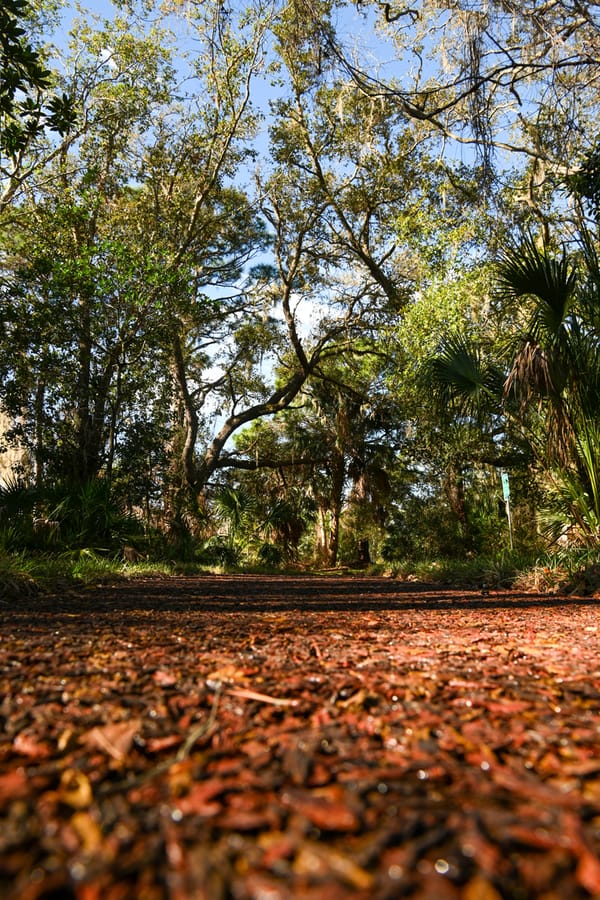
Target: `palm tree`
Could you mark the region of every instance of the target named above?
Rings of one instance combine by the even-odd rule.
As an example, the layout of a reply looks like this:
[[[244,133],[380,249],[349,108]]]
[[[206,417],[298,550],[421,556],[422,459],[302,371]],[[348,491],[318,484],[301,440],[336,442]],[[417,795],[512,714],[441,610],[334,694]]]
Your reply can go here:
[[[497,365],[488,362],[477,342],[463,334],[444,337],[436,356],[426,365],[427,384],[454,423],[467,422],[486,429],[501,416],[512,428],[516,427],[530,449],[546,492],[547,503],[539,518],[550,538],[565,534],[589,546],[596,546],[600,537],[600,266],[593,239],[584,231],[577,252],[569,254],[564,249],[556,254],[529,238],[505,251],[498,265],[497,298],[523,325],[509,340],[507,347],[509,366],[504,376]]]
[[[584,232],[578,253],[570,255],[564,250],[556,256],[527,237],[522,245],[506,251],[499,265],[499,298],[510,305],[516,304],[529,314],[505,384],[505,401],[518,403],[518,419],[527,432],[548,488],[549,505],[545,519],[548,531],[556,537],[568,529],[573,537],[588,545],[596,545],[600,535],[600,270],[594,242]]]
[[[448,334],[443,337],[434,356],[427,361],[422,372],[424,389],[432,399],[442,425],[446,448],[443,458],[442,485],[445,497],[458,525],[458,532],[466,549],[472,549],[473,538],[466,493],[466,471],[490,464],[498,468],[505,463],[503,445],[506,428],[502,410],[502,393],[505,374],[496,361],[489,359],[475,336],[465,332]]]

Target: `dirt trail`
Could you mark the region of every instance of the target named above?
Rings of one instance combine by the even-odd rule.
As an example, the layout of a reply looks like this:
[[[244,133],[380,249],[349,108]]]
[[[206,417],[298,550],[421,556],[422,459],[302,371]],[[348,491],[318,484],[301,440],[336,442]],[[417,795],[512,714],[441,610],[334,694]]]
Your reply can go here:
[[[187,898],[262,900],[412,897],[473,900],[534,898],[575,900],[600,894],[600,628],[598,600],[509,593],[456,592],[380,578],[213,576],[152,579],[0,606],[0,897],[28,900],[75,897],[84,900],[183,900]]]

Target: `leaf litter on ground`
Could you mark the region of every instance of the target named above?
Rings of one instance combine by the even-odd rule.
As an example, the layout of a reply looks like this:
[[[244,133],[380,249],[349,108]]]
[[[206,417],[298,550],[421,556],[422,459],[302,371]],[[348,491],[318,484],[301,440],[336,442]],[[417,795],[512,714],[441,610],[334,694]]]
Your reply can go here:
[[[92,900],[190,898],[258,900],[408,897],[471,900],[600,897],[600,636],[597,600],[499,593],[482,596],[372,578],[204,577],[120,585],[63,597],[32,599],[0,614],[0,896],[22,900],[58,897]]]

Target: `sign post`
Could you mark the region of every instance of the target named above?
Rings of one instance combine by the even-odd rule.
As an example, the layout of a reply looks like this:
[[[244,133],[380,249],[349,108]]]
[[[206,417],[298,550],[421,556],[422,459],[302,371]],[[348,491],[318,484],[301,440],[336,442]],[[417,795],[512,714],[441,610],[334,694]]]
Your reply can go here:
[[[501,470],[500,474],[502,483],[503,492],[503,496],[505,503],[506,513],[508,521],[510,546],[511,552],[513,549],[513,538],[512,523],[510,501],[510,486],[508,473]]]

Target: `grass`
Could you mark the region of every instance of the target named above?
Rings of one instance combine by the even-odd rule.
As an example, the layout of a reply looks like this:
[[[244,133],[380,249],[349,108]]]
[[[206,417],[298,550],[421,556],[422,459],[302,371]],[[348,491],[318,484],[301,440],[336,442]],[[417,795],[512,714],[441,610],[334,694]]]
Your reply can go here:
[[[172,563],[149,563],[144,561],[137,563],[127,563],[118,558],[107,556],[93,549],[82,549],[75,551],[56,554],[46,553],[35,555],[22,553],[4,554],[0,555],[0,600],[5,601],[9,598],[47,593],[70,587],[101,583],[126,577],[139,577],[153,575],[173,574],[176,570]]]
[[[57,592],[58,590],[105,583],[125,579],[183,575],[218,574],[238,570],[216,564],[211,566],[203,562],[141,559],[134,562],[124,561],[120,554],[109,554],[97,548],[84,548],[76,550],[54,553],[47,552],[34,554],[22,552],[16,553],[0,552],[0,600],[4,602],[7,598]],[[267,571],[264,567],[255,571],[266,575]]]
[[[533,590],[545,593],[570,593],[582,595],[600,595],[600,549],[580,548],[573,547],[547,553],[542,556],[527,570],[520,573],[516,581],[516,586],[521,587],[525,590]]]
[[[600,549],[594,551],[570,549],[549,553],[534,558],[515,552],[504,551],[495,555],[454,559],[405,560],[382,566],[374,565],[359,573],[373,576],[385,574],[401,579],[433,583],[456,589],[477,589],[486,584],[492,589],[511,589],[549,593],[572,593],[588,595],[600,592]],[[14,598],[27,597],[69,588],[132,578],[223,573],[227,568],[192,562],[140,560],[126,563],[120,556],[112,556],[91,547],[79,550],[52,554],[0,553],[0,601],[5,603]],[[286,574],[290,569],[268,566],[234,571],[261,574]],[[352,574],[348,569],[337,569],[327,574]],[[324,574],[309,568],[301,570]]]
[[[457,588],[476,588],[485,583],[491,588],[510,588],[521,572],[526,571],[532,564],[531,558],[517,552],[503,551],[498,554],[482,556],[471,556],[460,558],[409,560],[398,562],[391,565],[391,574],[396,577],[411,580],[431,582],[442,584]]]
[[[513,589],[521,591],[554,594],[600,595],[600,549],[579,548],[573,547],[535,555],[506,550],[494,555],[457,559],[437,559],[397,562],[391,568],[391,575],[409,580],[431,582],[453,588],[476,589],[485,584],[491,589]]]

